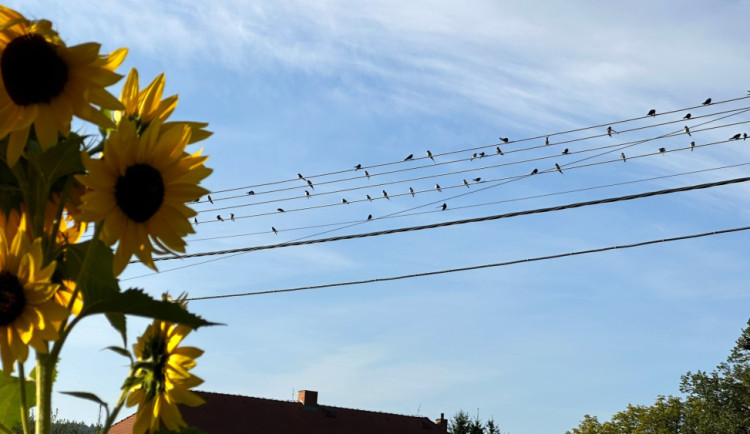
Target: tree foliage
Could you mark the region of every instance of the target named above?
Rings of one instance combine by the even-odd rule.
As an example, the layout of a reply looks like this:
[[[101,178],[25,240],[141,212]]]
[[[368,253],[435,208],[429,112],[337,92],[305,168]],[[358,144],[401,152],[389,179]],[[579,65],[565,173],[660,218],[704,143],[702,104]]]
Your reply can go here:
[[[568,434],[670,433],[708,434],[712,433],[741,434],[750,434],[750,319],[747,326],[743,331],[726,361],[719,364],[713,372],[698,371],[694,373],[688,372],[681,377],[680,391],[684,394],[684,398],[669,396],[659,396],[652,406],[628,405],[626,410],[616,413],[611,420],[601,423],[595,416],[585,415],[578,427],[572,429]]]
[[[467,412],[459,410],[450,422],[449,431],[452,434],[500,434],[500,429],[493,419],[491,418],[484,424],[478,417],[472,420]]]

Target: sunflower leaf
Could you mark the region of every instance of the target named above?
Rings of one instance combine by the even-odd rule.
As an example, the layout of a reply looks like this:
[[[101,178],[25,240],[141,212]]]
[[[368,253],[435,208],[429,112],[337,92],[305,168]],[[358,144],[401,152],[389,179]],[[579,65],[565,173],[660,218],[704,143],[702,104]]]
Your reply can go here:
[[[60,177],[77,173],[82,173],[85,171],[80,154],[80,149],[83,142],[83,138],[72,132],[68,137],[46,151],[40,152],[40,148],[31,148],[27,153],[27,158],[31,164],[38,172],[44,180],[48,188]]]
[[[95,402],[96,403],[108,409],[108,404],[102,400],[94,394],[89,392],[69,391],[61,391],[60,393]]]
[[[123,345],[127,348],[127,328],[126,330],[127,323],[125,315],[118,313],[107,313],[106,316],[112,327],[119,331],[123,340]]]
[[[90,312],[89,306],[97,301],[106,300],[119,292],[119,285],[113,275],[112,266],[113,255],[111,249],[99,240],[95,240],[69,246],[65,251],[63,259],[58,266],[58,270],[63,278],[73,280],[80,279],[77,283],[83,295],[84,305],[81,316],[93,313],[107,313],[102,311]],[[90,261],[88,269],[81,272],[85,256],[90,246],[93,250],[90,254]],[[113,325],[117,331],[122,332],[121,324],[115,319]]]
[[[129,289],[123,292],[112,294],[106,298],[102,298],[92,301],[85,300],[85,310],[87,314],[102,313],[117,313],[147,317],[182,324],[195,329],[202,326],[217,325],[189,312],[173,302],[158,300],[153,298],[139,289]]]
[[[104,349],[112,351],[118,354],[131,360],[132,362],[132,357],[129,351],[126,349],[122,347],[113,346],[109,346],[105,348]]]
[[[19,410],[21,401],[19,383],[19,378],[6,375],[0,371],[0,420],[6,426],[11,428],[21,424],[21,413]],[[35,405],[35,388],[33,382],[26,380],[25,383],[27,404],[30,408]]]

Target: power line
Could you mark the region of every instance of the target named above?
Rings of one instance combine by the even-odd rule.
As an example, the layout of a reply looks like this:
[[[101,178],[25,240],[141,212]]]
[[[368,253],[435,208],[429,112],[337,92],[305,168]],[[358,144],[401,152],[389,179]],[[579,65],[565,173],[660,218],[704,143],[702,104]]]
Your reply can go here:
[[[612,203],[688,191],[704,189],[750,181],[750,177],[745,177],[727,180],[648,192],[568,204],[564,205],[513,212],[482,217],[448,221],[424,225],[398,228],[379,231],[308,240],[295,241],[277,244],[228,249],[154,258],[153,261],[161,261],[238,253],[274,249],[295,246],[317,244],[343,240],[365,238],[377,236],[408,232],[496,220],[520,216],[545,213],[608,203]],[[141,262],[136,260],[129,263],[136,263]]]
[[[459,272],[468,271],[542,261],[567,257],[577,256],[615,250],[619,250],[677,241],[745,231],[750,230],[750,226],[734,228],[681,236],[605,247],[537,257],[487,264],[409,274],[353,281],[341,282],[281,289],[198,297],[189,298],[186,300],[193,301],[273,294],[293,292],[316,289],[358,285],[380,282],[392,281]]]

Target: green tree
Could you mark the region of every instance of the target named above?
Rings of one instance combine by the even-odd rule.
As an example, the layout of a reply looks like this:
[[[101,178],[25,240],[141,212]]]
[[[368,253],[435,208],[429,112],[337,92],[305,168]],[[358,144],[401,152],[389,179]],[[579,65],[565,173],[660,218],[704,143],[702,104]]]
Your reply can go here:
[[[486,422],[485,427],[485,434],[501,434],[500,429],[496,424],[492,418],[491,418]]]
[[[460,409],[453,417],[454,418],[450,421],[450,425],[449,429],[452,434],[470,434],[471,421],[468,413]]]

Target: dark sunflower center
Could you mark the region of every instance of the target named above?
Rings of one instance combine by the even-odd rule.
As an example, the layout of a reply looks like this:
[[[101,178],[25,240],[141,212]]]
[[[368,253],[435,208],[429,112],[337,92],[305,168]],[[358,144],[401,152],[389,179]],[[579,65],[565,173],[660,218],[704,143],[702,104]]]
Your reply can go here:
[[[115,195],[116,201],[121,210],[132,220],[141,223],[145,222],[157,212],[163,203],[165,191],[162,177],[159,171],[147,164],[136,164],[127,168],[125,175],[119,177],[115,186]]]
[[[5,326],[12,323],[15,319],[19,317],[23,310],[26,304],[23,288],[15,275],[7,271],[4,271],[0,273],[0,326]]]
[[[7,93],[16,105],[24,106],[41,103],[48,103],[62,92],[68,80],[68,67],[64,60],[58,55],[54,46],[45,40],[43,36],[36,34],[29,34],[14,39],[7,45],[0,58],[0,68]]]

